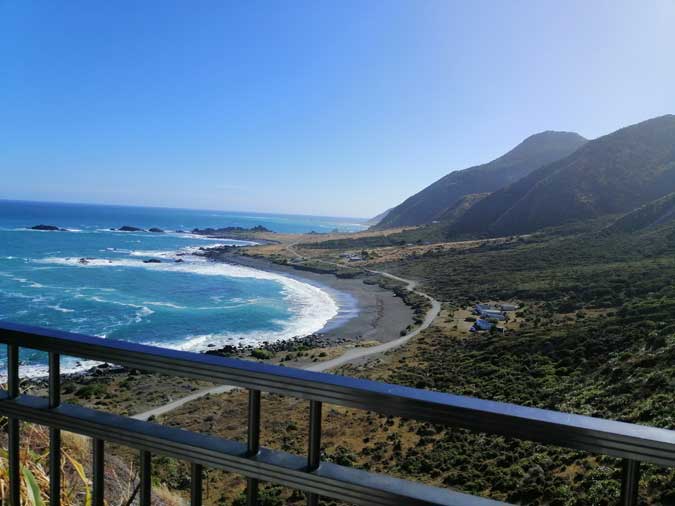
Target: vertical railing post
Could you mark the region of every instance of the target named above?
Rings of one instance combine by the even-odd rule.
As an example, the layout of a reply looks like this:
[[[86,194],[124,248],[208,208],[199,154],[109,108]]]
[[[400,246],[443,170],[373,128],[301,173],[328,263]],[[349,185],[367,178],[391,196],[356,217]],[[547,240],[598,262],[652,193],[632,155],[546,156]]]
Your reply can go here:
[[[104,476],[105,464],[104,441],[95,437],[92,441],[92,455],[93,497],[93,506],[104,506]]]
[[[321,433],[322,403],[319,401],[310,401],[309,439],[308,458],[308,471],[314,471],[319,467],[321,455]],[[307,496],[307,506],[318,506],[319,495],[310,492]]]
[[[191,483],[190,506],[202,506],[202,465],[195,463],[191,463]]]
[[[638,502],[638,496],[640,473],[640,463],[641,462],[629,459],[623,459],[622,464],[622,474],[621,495],[620,506],[637,506]]]
[[[49,462],[50,484],[50,506],[60,506],[61,458],[61,434],[59,429],[53,428],[49,428],[50,445]],[[49,409],[57,408],[60,404],[60,355],[51,351],[49,354]]]
[[[151,455],[149,451],[142,450],[140,453],[140,506],[150,506],[151,502]]]
[[[10,506],[20,506],[20,428],[19,419],[12,417],[8,417],[8,454],[9,476],[9,502]],[[10,399],[14,399],[18,397],[19,393],[19,349],[17,345],[9,344],[7,347],[7,370],[8,394]]]
[[[248,415],[248,454],[251,458],[259,453],[260,445],[261,403],[261,393],[257,390],[249,390]],[[257,479],[249,478],[247,481],[247,506],[256,506],[258,501],[258,491],[259,483]]]

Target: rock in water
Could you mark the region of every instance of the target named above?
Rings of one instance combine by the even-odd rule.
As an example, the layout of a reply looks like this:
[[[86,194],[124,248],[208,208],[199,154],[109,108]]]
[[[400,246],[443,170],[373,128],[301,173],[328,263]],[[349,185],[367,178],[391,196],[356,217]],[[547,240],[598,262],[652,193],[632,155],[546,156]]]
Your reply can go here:
[[[118,231],[129,232],[145,231],[143,229],[136,227],[130,226],[126,226],[126,225],[119,228]]]
[[[154,233],[164,233],[164,230],[163,230],[159,228],[154,227],[152,228],[151,228],[147,231]]]
[[[52,225],[39,224],[32,227],[31,228],[32,230],[49,231],[66,231],[65,229]]]

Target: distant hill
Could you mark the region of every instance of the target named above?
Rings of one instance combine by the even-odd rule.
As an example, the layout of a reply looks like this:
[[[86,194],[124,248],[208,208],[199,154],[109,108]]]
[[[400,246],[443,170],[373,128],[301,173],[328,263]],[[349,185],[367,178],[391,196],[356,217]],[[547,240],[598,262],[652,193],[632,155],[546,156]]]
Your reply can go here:
[[[369,226],[374,226],[381,222],[390,212],[393,209],[391,208],[371,218],[364,223]]]
[[[655,227],[675,221],[675,192],[654,201],[648,203],[622,217],[604,230],[611,233],[629,233],[641,231],[650,228]]]
[[[519,179],[533,171],[549,163],[567,156],[588,141],[576,133],[548,131],[530,136],[506,154],[488,163],[462,170],[452,172],[390,210],[387,214],[374,228],[380,229],[427,224],[440,219],[453,208],[458,201],[468,195],[493,192]]]
[[[615,213],[625,213],[675,190],[675,115],[666,115],[624,128],[613,133],[589,142],[567,157],[538,169],[516,182],[490,195],[469,209],[456,224],[449,227],[448,233],[488,233],[494,235],[524,233],[543,228]]]

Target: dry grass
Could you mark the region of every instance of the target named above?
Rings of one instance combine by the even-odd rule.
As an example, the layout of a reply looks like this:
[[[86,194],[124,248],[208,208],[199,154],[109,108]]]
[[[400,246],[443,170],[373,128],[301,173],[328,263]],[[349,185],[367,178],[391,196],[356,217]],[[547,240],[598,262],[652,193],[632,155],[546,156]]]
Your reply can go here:
[[[49,505],[49,430],[45,427],[24,422],[21,426],[20,468],[21,472],[21,496],[23,505],[32,506]],[[61,505],[66,506],[90,506],[92,502],[91,463],[91,443],[89,438],[68,432],[62,432],[61,461]],[[131,506],[137,503],[138,474],[136,463],[120,457],[114,448],[107,446],[105,462],[105,503],[109,506]],[[9,496],[9,477],[6,435],[0,449],[0,504],[8,504]],[[153,506],[180,506],[187,503],[161,485],[153,488]],[[2,425],[6,426],[6,419],[2,419]]]
[[[26,504],[34,506],[41,506],[48,503],[49,477],[48,461],[49,457],[49,434],[46,428],[31,424],[22,424],[20,456],[21,476],[21,496]],[[62,444],[61,466],[62,484],[61,504],[65,506],[87,504],[91,503],[89,479],[85,470],[84,449],[85,443],[82,438],[64,432]],[[8,454],[4,443],[0,453],[0,493],[3,505],[7,503],[9,495],[9,481]]]

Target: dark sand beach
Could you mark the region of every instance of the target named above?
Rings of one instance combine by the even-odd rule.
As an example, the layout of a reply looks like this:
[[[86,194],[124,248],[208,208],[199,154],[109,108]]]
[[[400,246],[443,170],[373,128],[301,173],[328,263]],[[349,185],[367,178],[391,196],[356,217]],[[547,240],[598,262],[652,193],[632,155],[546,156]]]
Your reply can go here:
[[[362,278],[339,278],[331,274],[299,270],[291,266],[277,264],[264,259],[236,254],[221,254],[218,261],[222,261],[267,271],[276,272],[323,288],[335,298],[340,308],[340,312],[320,333],[326,337],[338,339],[387,342],[400,337],[400,333],[412,322],[413,312],[400,298],[395,296],[391,290],[387,290],[375,285],[365,284]]]

